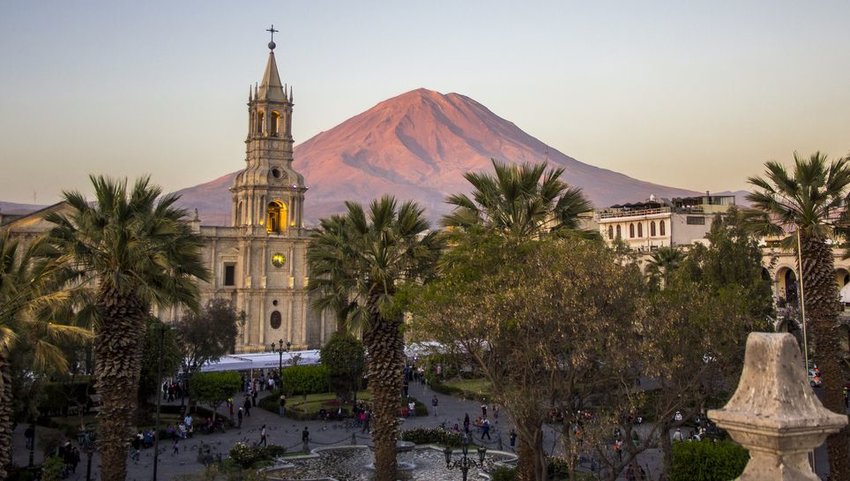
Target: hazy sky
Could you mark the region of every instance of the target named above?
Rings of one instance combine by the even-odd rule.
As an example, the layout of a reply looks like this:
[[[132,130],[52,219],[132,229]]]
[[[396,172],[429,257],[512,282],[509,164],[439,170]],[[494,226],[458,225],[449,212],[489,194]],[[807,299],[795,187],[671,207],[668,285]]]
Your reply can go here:
[[[295,86],[294,135],[298,144],[389,97],[420,87],[467,95],[546,143],[579,160],[653,182],[702,191],[746,188],[746,177],[761,173],[764,160],[789,160],[794,149],[806,154],[819,149],[834,157],[850,151],[850,1],[565,2],[431,1],[250,1],[0,1],[0,200],[47,203],[57,200],[62,189],[88,190],[88,173],[135,177],[146,172],[169,191],[210,180],[243,167],[248,86],[259,80],[266,62],[269,23],[279,29],[276,54],[283,81]]]

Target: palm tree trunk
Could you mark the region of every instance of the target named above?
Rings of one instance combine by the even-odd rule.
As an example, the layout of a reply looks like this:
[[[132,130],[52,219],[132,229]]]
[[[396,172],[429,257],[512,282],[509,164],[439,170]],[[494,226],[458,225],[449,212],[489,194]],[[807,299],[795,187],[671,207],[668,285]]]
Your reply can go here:
[[[107,289],[99,296],[97,308],[101,316],[101,323],[97,331],[94,348],[97,389],[101,397],[101,405],[98,415],[99,430],[98,445],[101,455],[101,480],[106,481],[124,481],[126,477],[126,462],[132,431],[133,420],[137,407],[137,394],[140,378],[144,342],[145,318],[147,311],[139,300],[131,295],[123,295],[113,289]]]
[[[843,392],[844,378],[840,363],[843,357],[837,320],[837,314],[839,308],[837,286],[834,279],[834,266],[832,248],[823,239],[804,235],[802,240],[803,260],[802,277],[806,319],[810,330],[817,363],[823,374],[824,406],[831,411],[842,414],[846,414]],[[848,429],[846,426],[840,431],[827,437],[830,469],[830,479],[837,481],[850,481],[850,454],[848,450]]]
[[[401,319],[383,319],[377,311],[377,306],[373,305],[370,311],[370,324],[364,335],[364,343],[368,351],[368,363],[367,378],[373,401],[373,428],[372,432],[375,460],[375,481],[395,481],[397,468],[396,449],[399,428],[398,423],[398,414],[402,384],[402,370],[404,361],[403,342],[401,331]]]
[[[0,352],[0,479],[7,479],[8,475],[7,468],[11,463],[12,459],[12,427],[13,403],[11,371],[7,352],[4,350]]]

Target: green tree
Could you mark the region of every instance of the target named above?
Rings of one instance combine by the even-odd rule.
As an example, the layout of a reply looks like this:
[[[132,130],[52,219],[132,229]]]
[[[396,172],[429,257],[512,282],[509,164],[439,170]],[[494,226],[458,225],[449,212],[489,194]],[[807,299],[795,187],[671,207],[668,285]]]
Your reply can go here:
[[[549,237],[538,240],[521,240],[484,233],[460,238],[445,255],[438,280],[424,286],[412,301],[413,324],[417,339],[438,341],[446,345],[455,346],[473,359],[493,387],[495,401],[505,406],[518,432],[519,480],[546,480],[546,461],[543,446],[543,425],[562,417],[564,428],[561,438],[565,452],[577,454],[577,441],[571,429],[578,421],[575,415],[623,382],[631,389],[636,372],[626,353],[634,353],[635,336],[632,324],[641,314],[644,285],[636,266],[622,266],[613,253],[600,243],[584,240]]]
[[[831,238],[834,232],[832,222],[846,212],[846,196],[850,178],[850,168],[847,157],[829,162],[824,154],[817,152],[806,158],[794,153],[793,171],[789,172],[784,165],[774,161],[766,162],[764,177],[751,177],[748,181],[756,188],[748,197],[755,212],[750,216],[751,224],[762,233],[778,234],[793,229],[800,248],[799,256],[802,260],[802,266],[798,266],[803,288],[805,317],[819,366],[823,372],[824,406],[835,412],[845,413],[843,393],[844,377],[840,363],[843,356],[838,325],[838,288],[834,279],[834,265]],[[850,481],[850,457],[848,453],[848,428],[827,437],[831,475],[833,479]],[[845,229],[839,229],[837,233],[846,234]]]
[[[42,371],[67,372],[68,362],[57,342],[65,340],[80,342],[92,337],[90,331],[77,327],[60,324],[52,321],[51,311],[59,304],[64,304],[69,298],[68,292],[58,288],[55,280],[58,264],[38,257],[45,245],[39,240],[23,247],[17,240],[11,238],[8,231],[0,233],[0,478],[5,480],[12,453],[12,429],[15,400],[12,377],[11,358],[14,349],[26,349],[30,351],[28,368]]]
[[[241,388],[241,378],[238,372],[208,372],[196,373],[189,379],[189,387],[190,395],[199,402],[207,404],[213,412],[213,421],[215,421],[217,408]]]
[[[181,304],[197,310],[197,279],[206,279],[208,275],[201,258],[202,239],[191,231],[185,210],[175,207],[179,196],[165,194],[144,176],[129,189],[126,180],[117,181],[100,176],[90,176],[94,188],[95,202],[91,203],[79,192],[64,192],[64,198],[71,210],[69,214],[51,213],[45,219],[54,224],[48,239],[63,261],[73,285],[94,290],[96,311],[94,352],[97,389],[101,397],[98,439],[102,462],[102,478],[111,480],[124,479],[133,417],[136,411],[147,317],[152,307]]]
[[[352,394],[356,395],[360,385],[360,381],[363,377],[365,365],[365,351],[362,343],[351,334],[338,332],[333,334],[328,342],[322,348],[320,352],[321,363],[327,367],[331,387],[338,396],[346,401],[351,399]]]
[[[139,402],[144,403],[157,392],[158,384],[162,382],[160,378],[160,359],[163,376],[170,376],[177,372],[183,362],[183,356],[176,332],[167,324],[154,317],[150,316],[146,322],[147,326],[145,335],[139,393]]]
[[[464,176],[474,188],[471,197],[465,194],[455,194],[448,197],[447,202],[456,208],[442,220],[445,226],[465,230],[478,226],[510,236],[526,238],[538,236],[553,230],[563,229],[574,230],[579,228],[578,215],[593,209],[579,188],[569,186],[560,179],[565,169],[561,168],[548,169],[547,163],[535,164],[512,165],[492,160],[494,173],[467,172]]]
[[[367,352],[367,378],[373,401],[374,421],[372,434],[375,447],[376,480],[391,481],[397,478],[396,442],[398,438],[398,422],[397,413],[404,359],[402,332],[403,316],[394,303],[398,287],[407,282],[419,282],[431,276],[442,247],[435,232],[430,232],[421,207],[412,202],[397,203],[394,198],[386,196],[371,203],[367,213],[360,204],[346,202],[347,213],[334,219],[334,229],[323,228],[330,222],[322,221],[322,227],[313,236],[307,257],[311,272],[310,289],[319,298],[315,306],[329,306],[344,299],[356,306],[347,310],[347,318],[361,327]]]
[[[185,371],[190,374],[197,372],[205,363],[217,361],[224,355],[230,352],[235,343],[241,319],[230,301],[226,299],[213,298],[198,312],[189,312],[178,321],[175,325],[179,340],[179,345],[183,351],[183,366]]]
[[[672,274],[679,268],[686,257],[683,251],[675,247],[669,246],[662,246],[651,253],[647,263],[646,270],[652,287],[657,289],[669,285]]]

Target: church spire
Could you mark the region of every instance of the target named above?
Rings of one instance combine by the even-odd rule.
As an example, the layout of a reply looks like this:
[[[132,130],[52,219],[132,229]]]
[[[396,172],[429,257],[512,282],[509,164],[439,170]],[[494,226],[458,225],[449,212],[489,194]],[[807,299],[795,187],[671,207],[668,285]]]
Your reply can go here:
[[[267,29],[271,34],[271,40],[268,45],[270,50],[266,68],[259,87],[259,99],[264,100],[277,101],[286,102],[286,97],[284,93],[275,59],[274,52],[276,45],[273,39],[274,33],[278,32],[272,24],[271,29]]]

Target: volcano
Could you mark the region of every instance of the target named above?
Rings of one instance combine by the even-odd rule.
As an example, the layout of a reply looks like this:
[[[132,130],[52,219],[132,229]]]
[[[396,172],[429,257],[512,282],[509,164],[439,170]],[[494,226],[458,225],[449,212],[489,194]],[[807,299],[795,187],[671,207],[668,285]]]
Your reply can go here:
[[[391,194],[400,200],[413,199],[425,207],[427,217],[434,222],[451,209],[444,201],[449,194],[469,192],[470,186],[463,176],[466,172],[492,170],[491,159],[512,163],[533,163],[548,162],[550,166],[564,168],[563,181],[580,188],[596,207],[645,200],[653,193],[656,197],[675,197],[700,195],[694,191],[664,186],[632,178],[622,174],[583,163],[547,145],[467,96],[455,93],[444,94],[426,89],[417,89],[384,101],[327,131],[317,134],[295,148],[293,168],[303,174],[309,190],[306,195],[304,214],[308,223],[344,210],[344,200],[366,203],[383,194]],[[197,209],[204,224],[229,225],[231,198],[228,189],[233,183],[235,172],[208,182],[179,191],[184,206]]]

